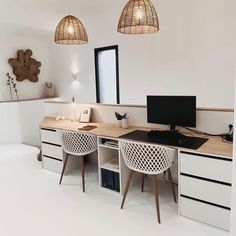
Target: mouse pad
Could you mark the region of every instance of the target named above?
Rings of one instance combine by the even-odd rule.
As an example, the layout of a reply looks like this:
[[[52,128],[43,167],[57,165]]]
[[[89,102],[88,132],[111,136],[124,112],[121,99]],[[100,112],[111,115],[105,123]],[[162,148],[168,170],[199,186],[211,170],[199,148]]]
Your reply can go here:
[[[206,138],[195,137],[187,136],[183,139],[179,140],[181,141],[174,139],[168,139],[158,138],[158,136],[151,136],[147,134],[150,133],[146,131],[136,130],[134,131],[129,133],[121,136],[119,138],[129,139],[137,141],[141,141],[149,143],[160,144],[174,146],[192,149],[196,150],[197,149],[203,145],[204,143],[208,141],[208,139]]]

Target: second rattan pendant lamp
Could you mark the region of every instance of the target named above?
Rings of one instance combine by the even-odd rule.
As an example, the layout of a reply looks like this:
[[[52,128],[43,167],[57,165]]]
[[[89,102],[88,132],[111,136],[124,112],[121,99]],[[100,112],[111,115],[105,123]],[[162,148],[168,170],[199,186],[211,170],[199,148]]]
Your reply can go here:
[[[70,15],[67,15],[61,20],[57,26],[55,33],[55,37],[54,39],[56,44],[73,45],[84,44],[88,42],[88,38],[86,30],[83,24],[79,19],[74,16]]]
[[[154,33],[159,31],[159,22],[157,14],[154,6],[150,0],[129,0],[122,12],[118,25],[117,31],[124,34],[143,34]]]

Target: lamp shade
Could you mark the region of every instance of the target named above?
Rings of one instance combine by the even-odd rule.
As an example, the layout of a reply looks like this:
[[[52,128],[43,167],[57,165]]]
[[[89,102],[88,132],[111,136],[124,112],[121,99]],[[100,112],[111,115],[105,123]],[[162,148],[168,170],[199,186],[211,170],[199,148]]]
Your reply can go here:
[[[123,10],[119,20],[118,27],[117,31],[124,34],[144,34],[153,33],[159,31],[159,22],[157,14],[155,9],[151,1],[147,0],[129,0]]]
[[[84,44],[88,42],[88,39],[86,30],[84,26],[80,20],[74,16],[68,15],[61,20],[57,26],[55,33],[55,43],[60,44],[71,45],[80,44]]]

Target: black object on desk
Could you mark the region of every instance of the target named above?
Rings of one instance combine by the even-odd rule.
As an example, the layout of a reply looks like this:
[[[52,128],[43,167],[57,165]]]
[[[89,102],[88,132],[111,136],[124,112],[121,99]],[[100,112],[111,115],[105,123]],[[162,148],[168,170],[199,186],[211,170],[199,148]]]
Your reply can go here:
[[[173,136],[170,135],[169,131],[165,133],[165,131],[153,131],[158,133],[152,135],[152,132],[143,131],[139,130],[134,131],[119,137],[122,138],[129,139],[137,141],[141,141],[149,143],[160,144],[172,146],[187,148],[196,150],[197,149],[203,145],[204,143],[208,141],[208,140],[209,139],[205,138],[186,136],[177,132],[173,133],[172,132]]]

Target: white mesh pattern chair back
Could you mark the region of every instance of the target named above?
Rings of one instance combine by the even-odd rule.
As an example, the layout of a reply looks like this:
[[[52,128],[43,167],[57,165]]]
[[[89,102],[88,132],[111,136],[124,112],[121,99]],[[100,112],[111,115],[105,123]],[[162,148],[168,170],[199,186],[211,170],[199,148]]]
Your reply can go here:
[[[120,149],[125,162],[128,168],[132,170],[146,174],[157,174],[161,173],[169,168],[173,164],[174,160],[177,156],[177,150],[163,146],[161,146],[153,144],[148,144],[139,142],[135,142],[131,141],[121,140],[120,143]]]
[[[79,132],[62,132],[62,147],[65,152],[69,154],[81,156],[89,154],[97,150],[97,141],[96,136]]]

